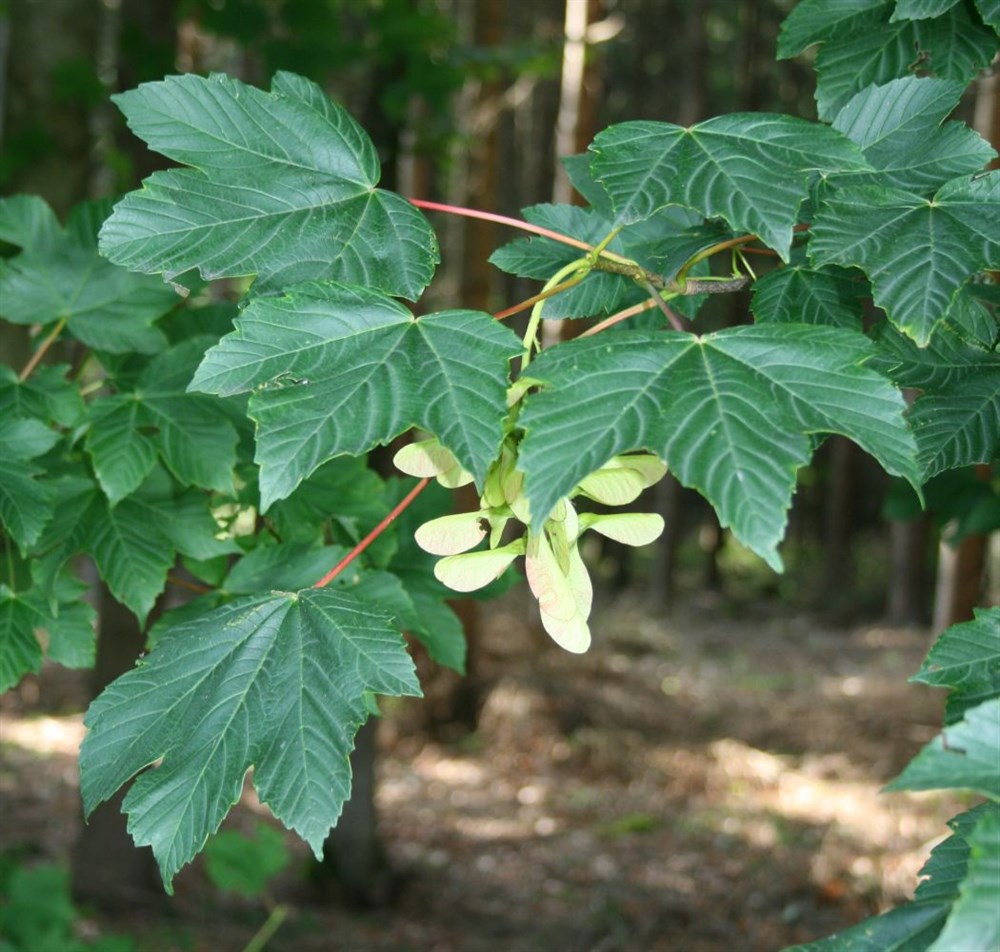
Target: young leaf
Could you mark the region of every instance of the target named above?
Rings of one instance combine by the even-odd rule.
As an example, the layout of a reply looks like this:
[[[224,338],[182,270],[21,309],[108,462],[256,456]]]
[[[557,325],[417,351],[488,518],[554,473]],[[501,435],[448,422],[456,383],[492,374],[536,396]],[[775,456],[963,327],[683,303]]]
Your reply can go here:
[[[903,421],[904,402],[898,391],[879,375],[858,365],[873,352],[870,344],[858,334],[837,329],[788,325],[764,325],[726,330],[700,337],[675,333],[645,334],[638,332],[570,342],[543,353],[531,366],[531,376],[542,384],[542,392],[530,397],[519,419],[526,432],[519,455],[533,514],[541,519],[586,476],[621,451],[644,448],[661,456],[682,484],[699,489],[715,507],[723,524],[776,568],[781,566],[775,547],[781,539],[797,470],[811,457],[810,433],[842,432],[878,458],[886,469],[916,481],[913,440]]]
[[[831,128],[786,116],[752,113],[721,116],[688,128],[649,121],[628,122],[610,127],[596,137],[591,146],[593,175],[608,192],[621,224],[645,219],[664,206],[676,204],[699,210],[705,217],[722,217],[732,229],[756,234],[787,261],[799,206],[805,198],[814,172],[864,171],[870,168],[855,145]]]
[[[0,259],[0,317],[17,324],[49,324],[65,319],[68,333],[90,347],[114,353],[128,352],[153,353],[164,347],[164,335],[151,324],[177,304],[178,295],[155,279],[130,273],[99,256],[96,243],[96,226],[108,207],[105,202],[94,208],[80,205],[73,210],[65,228],[58,228],[54,218],[42,213],[37,199],[26,203],[4,198],[0,203],[0,216],[6,215],[10,228],[7,235],[15,244],[25,240],[21,253],[9,259]]]
[[[884,309],[894,324],[922,345],[927,343],[936,325],[945,317],[960,288],[980,269],[1000,266],[1000,234],[995,224],[1000,217],[1000,171],[972,180],[964,177],[947,182],[931,200],[904,190],[867,187],[839,189],[823,202],[816,216],[809,244],[809,255],[814,265],[837,264],[861,267],[871,279],[875,302]]]
[[[512,332],[481,311],[447,311],[415,319],[405,307],[375,291],[326,282],[298,286],[280,297],[255,298],[236,321],[236,330],[208,352],[190,387],[224,395],[253,390],[248,412],[257,422],[262,510],[287,495],[320,464],[342,453],[361,454],[415,425],[432,432],[481,483],[502,439],[501,420],[505,414],[509,359],[520,352],[520,342]]]
[[[990,144],[962,122],[943,122],[955,108],[965,88],[964,82],[926,78],[904,77],[880,86],[869,86],[853,97],[837,116],[833,126],[859,145],[865,156],[878,171],[877,175],[851,174],[836,178],[838,183],[861,185],[880,183],[917,192],[934,191],[951,179],[981,170],[996,154]]]
[[[320,857],[323,840],[339,816],[350,789],[349,756],[357,728],[367,720],[371,694],[420,695],[412,662],[388,618],[349,592],[312,588],[300,593],[279,593],[243,598],[169,631],[140,665],[112,683],[92,705],[84,721],[90,729],[81,749],[81,789],[87,814],[134,775],[162,757],[159,767],[144,771],[133,784],[123,805],[135,842],[152,847],[169,891],[174,874],[199,851],[240,795],[245,774],[252,765],[258,796],[285,825],[299,833]]]
[[[137,271],[162,274],[169,280],[197,268],[205,279],[256,274],[255,291],[272,290],[301,281],[332,278],[415,299],[429,282],[439,257],[435,235],[419,211],[399,196],[375,188],[380,172],[376,151],[366,133],[316,85],[292,73],[278,72],[269,94],[221,74],[173,76],[114,97],[133,131],[154,150],[193,168],[153,173],[140,190],[125,196],[101,231],[101,249],[112,261]]]

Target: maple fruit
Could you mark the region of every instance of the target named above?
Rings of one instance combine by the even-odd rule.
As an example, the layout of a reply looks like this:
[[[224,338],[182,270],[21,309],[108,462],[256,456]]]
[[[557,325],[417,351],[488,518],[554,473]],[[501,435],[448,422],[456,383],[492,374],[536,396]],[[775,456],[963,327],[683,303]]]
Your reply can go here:
[[[93,617],[73,565],[85,553],[116,598],[145,622],[180,560],[198,597],[162,615],[148,630],[152,650],[90,706],[80,766],[87,811],[136,776],[124,804],[135,841],[152,845],[166,883],[199,852],[237,798],[249,768],[262,801],[318,853],[350,790],[349,754],[357,728],[377,710],[376,697],[420,693],[402,632],[422,640],[434,660],[462,671],[466,643],[449,594],[496,590],[521,561],[545,631],[567,651],[587,650],[592,589],[578,541],[589,530],[628,545],[647,545],[664,527],[659,515],[619,511],[669,471],[705,497],[736,538],[776,569],[797,474],[828,434],[845,435],[920,494],[935,495],[936,480],[996,461],[1000,446],[999,296],[988,271],[1000,268],[1000,172],[986,170],[996,153],[973,129],[948,118],[966,87],[996,54],[1000,12],[991,0],[802,0],[783,24],[777,55],[794,56],[816,45],[818,123],[769,113],[722,116],[686,128],[665,122],[626,122],[606,129],[565,167],[585,206],[533,205],[520,220],[403,197],[380,188],[377,154],[364,129],[308,79],[279,72],[266,92],[225,76],[172,76],[114,97],[136,135],[180,167],[155,173],[121,201],[83,204],[62,225],[38,197],[0,199],[0,308],[5,321],[40,327],[35,354],[23,368],[0,367],[0,524],[5,542],[0,589],[0,689],[12,686],[44,656],[77,667],[93,663]],[[814,946],[818,948],[991,949],[1000,927],[986,883],[1000,856],[1000,613],[994,608],[943,634],[916,679],[950,688],[945,729],[892,784],[893,789],[969,788],[988,801],[952,821],[953,834],[932,853],[913,902]],[[461,308],[416,317],[408,305],[427,288],[440,258],[429,214],[486,216],[524,230],[490,258],[499,269],[543,282],[539,293],[494,315]],[[751,288],[749,323],[712,332],[698,322],[705,298]],[[400,472],[420,480],[382,479],[365,466],[364,454],[414,430],[394,459]],[[540,351],[538,330],[546,319],[591,320],[581,337]],[[75,369],[42,361],[59,338],[76,340],[86,357]],[[239,304],[212,303],[204,283],[222,277],[244,279]],[[449,491],[474,482],[480,499],[474,512],[453,513]],[[530,309],[521,339],[502,320]],[[960,516],[980,525],[992,509]],[[748,253],[770,261],[758,276]]]

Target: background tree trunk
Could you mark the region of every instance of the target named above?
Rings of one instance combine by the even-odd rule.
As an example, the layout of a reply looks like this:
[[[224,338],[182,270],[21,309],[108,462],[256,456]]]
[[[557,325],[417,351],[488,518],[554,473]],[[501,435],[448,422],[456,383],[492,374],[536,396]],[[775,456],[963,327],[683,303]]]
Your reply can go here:
[[[24,192],[42,194],[61,216],[89,193],[94,163],[90,122],[92,111],[104,94],[96,72],[101,9],[98,0],[46,0],[45,4],[26,0],[9,0],[8,64],[6,73],[0,184],[6,193]]]
[[[120,809],[126,792],[124,789],[98,807],[81,829],[71,857],[72,892],[77,899],[113,911],[129,908],[137,903],[149,903],[164,894],[151,848],[137,848],[126,829],[127,819]],[[132,669],[145,645],[145,637],[134,614],[114,599],[102,582],[96,586],[99,623],[96,663],[90,680],[93,698],[113,680]]]

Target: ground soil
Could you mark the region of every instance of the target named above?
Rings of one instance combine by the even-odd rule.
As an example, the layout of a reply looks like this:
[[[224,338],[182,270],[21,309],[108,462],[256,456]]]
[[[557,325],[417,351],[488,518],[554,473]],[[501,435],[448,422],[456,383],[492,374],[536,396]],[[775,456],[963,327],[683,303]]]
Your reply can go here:
[[[511,593],[487,611],[478,662],[481,704],[478,728],[472,733],[427,728],[434,702],[390,703],[380,724],[379,809],[392,878],[384,906],[358,911],[319,897],[304,875],[308,852],[295,841],[297,863],[274,887],[272,900],[286,904],[289,915],[266,947],[273,952],[416,950],[420,952],[671,950],[686,952],[767,952],[821,937],[908,898],[930,848],[948,833],[943,823],[966,805],[941,794],[882,794],[878,791],[940,727],[941,694],[908,682],[930,645],[926,631],[867,625],[835,629],[771,604],[733,606],[702,597],[658,619],[629,597],[606,598],[594,618],[595,645],[585,657],[567,655],[545,640],[521,595]],[[81,736],[81,680],[54,672],[27,681],[3,708],[0,849],[36,860],[66,861],[79,821],[75,752]],[[178,876],[176,897],[167,905],[108,916],[85,910],[79,927],[89,936],[113,931],[131,934],[140,952],[239,952],[268,916],[264,903],[235,900],[213,890],[198,862]],[[226,824],[245,825],[263,812],[249,791]]]

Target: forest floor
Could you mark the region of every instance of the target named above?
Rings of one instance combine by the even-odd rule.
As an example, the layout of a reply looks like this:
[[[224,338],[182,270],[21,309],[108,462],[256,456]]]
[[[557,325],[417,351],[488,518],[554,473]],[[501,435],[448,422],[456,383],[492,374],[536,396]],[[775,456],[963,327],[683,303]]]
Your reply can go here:
[[[562,653],[531,626],[525,599],[515,591],[486,610],[478,664],[483,703],[476,732],[430,741],[423,701],[387,703],[381,723],[378,800],[382,834],[395,880],[385,907],[351,912],[332,900],[319,901],[303,874],[308,852],[296,840],[296,874],[284,874],[273,893],[291,911],[267,947],[272,952],[407,952],[591,952],[669,950],[684,952],[767,952],[830,934],[912,895],[918,870],[963,802],[940,794],[879,794],[879,790],[939,728],[943,693],[907,683],[930,646],[926,631],[866,625],[833,629],[772,603],[735,606],[703,598],[677,608],[669,618],[654,618],[628,596],[604,601],[593,618],[595,646],[583,657]],[[80,714],[63,712],[78,703],[81,682],[28,680],[5,710],[0,763],[0,851],[65,862],[79,821],[75,751],[83,732]],[[88,935],[116,932],[132,935],[138,952],[239,952],[268,915],[263,903],[233,900],[213,890],[198,862],[177,877],[177,894],[166,909],[142,909],[109,918],[85,912],[79,927]],[[249,791],[226,825],[245,823],[261,810]]]

